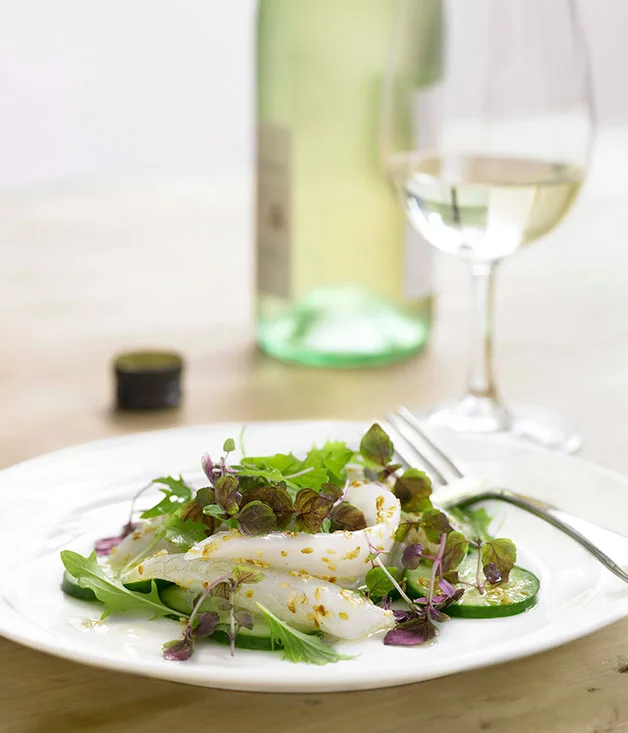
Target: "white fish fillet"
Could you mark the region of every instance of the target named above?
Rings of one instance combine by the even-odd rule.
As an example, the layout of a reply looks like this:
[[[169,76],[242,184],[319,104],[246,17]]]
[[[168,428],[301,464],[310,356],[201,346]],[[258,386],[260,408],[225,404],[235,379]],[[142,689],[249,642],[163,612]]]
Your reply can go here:
[[[142,522],[140,526],[111,551],[108,560],[110,566],[115,573],[119,572],[135,558],[142,557],[143,553],[155,553],[162,550],[169,552],[177,552],[176,546],[162,539],[155,542],[155,533],[161,526],[163,518],[159,517],[149,521]]]
[[[256,537],[245,536],[236,531],[218,533],[192,547],[185,556],[188,560],[201,559],[212,562],[227,560],[239,563],[248,562],[260,567],[286,571],[301,571],[332,582],[349,585],[362,581],[371,564],[368,558],[371,551],[369,543],[383,553],[380,557],[385,563],[394,545],[394,535],[400,520],[400,508],[398,500],[387,487],[377,483],[355,483],[347,491],[346,500],[362,510],[369,525],[366,529],[352,532],[336,532],[329,534],[277,533]]]
[[[362,638],[394,626],[394,618],[392,612],[375,605],[359,594],[310,575],[296,572],[279,572],[273,569],[263,569],[263,580],[254,584],[242,585],[235,595],[234,601],[237,606],[259,614],[258,601],[279,618],[298,628],[306,630],[319,630],[341,639],[352,640]],[[124,576],[124,583],[156,578],[168,580],[182,587],[199,592],[224,575],[228,577],[233,570],[234,564],[228,561],[212,562],[202,559],[191,559],[185,554],[165,555],[153,557],[141,563]]]

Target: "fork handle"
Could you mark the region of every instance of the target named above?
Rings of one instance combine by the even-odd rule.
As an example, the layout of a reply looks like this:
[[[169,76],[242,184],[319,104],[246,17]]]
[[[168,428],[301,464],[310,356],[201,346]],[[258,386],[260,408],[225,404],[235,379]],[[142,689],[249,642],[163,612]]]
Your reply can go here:
[[[571,518],[577,520],[577,518],[544,502],[504,489],[490,489],[476,494],[463,497],[454,505],[464,507],[485,500],[500,500],[506,502],[526,511],[549,523],[570,537],[583,547],[588,553],[592,555],[617,577],[628,583],[628,574],[596,545],[570,523]]]

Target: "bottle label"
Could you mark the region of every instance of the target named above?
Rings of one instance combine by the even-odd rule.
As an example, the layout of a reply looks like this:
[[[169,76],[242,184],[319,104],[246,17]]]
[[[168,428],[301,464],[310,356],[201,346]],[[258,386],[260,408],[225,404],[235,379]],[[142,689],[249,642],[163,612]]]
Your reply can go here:
[[[260,123],[258,127],[257,172],[257,291],[283,298],[291,298],[292,228],[291,199],[291,133],[287,128],[269,123]],[[433,292],[433,247],[408,223],[405,230],[404,255],[402,262],[404,268],[403,279],[404,297],[411,301],[429,297]]]
[[[258,128],[257,171],[257,260],[258,291],[284,298],[290,297],[291,251],[292,226],[291,217],[291,135],[289,130],[277,125],[262,123]]]
[[[404,293],[407,300],[413,301],[428,297],[433,294],[434,276],[434,249],[417,230],[408,222],[406,227],[404,269]]]

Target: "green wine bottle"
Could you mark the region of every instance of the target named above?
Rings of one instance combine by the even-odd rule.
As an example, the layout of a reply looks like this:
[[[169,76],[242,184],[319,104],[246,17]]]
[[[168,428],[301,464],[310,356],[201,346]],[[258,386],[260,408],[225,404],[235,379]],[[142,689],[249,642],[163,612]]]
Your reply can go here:
[[[410,83],[425,89],[440,77],[440,0],[259,0],[257,42],[258,140],[257,248],[258,342],[264,351],[280,359],[318,366],[353,367],[388,363],[411,355],[426,345],[430,328],[432,304],[432,250],[408,224],[388,182],[380,155],[380,120],[385,76],[401,5],[405,6],[404,21],[416,25],[416,46],[402,51],[402,63],[396,62],[397,83]]]

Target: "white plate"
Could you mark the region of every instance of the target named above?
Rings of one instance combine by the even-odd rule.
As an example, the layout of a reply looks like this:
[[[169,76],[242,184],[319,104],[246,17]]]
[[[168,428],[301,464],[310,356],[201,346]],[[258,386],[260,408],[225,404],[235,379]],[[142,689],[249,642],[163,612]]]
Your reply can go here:
[[[501,534],[514,538],[520,549],[520,563],[533,569],[542,579],[540,604],[520,617],[490,620],[453,620],[443,625],[438,642],[427,648],[384,647],[380,638],[337,645],[344,652],[358,655],[356,659],[322,667],[284,662],[279,654],[241,650],[231,659],[226,648],[204,644],[188,663],[167,662],[160,657],[161,644],[179,634],[172,621],[131,621],[121,617],[94,624],[86,623],[99,616],[96,607],[64,597],[59,588],[62,569],[58,552],[67,547],[87,554],[95,538],[113,533],[125,522],[129,496],[151,478],[173,472],[199,479],[198,460],[204,451],[219,455],[224,438],[238,435],[239,426],[218,425],[144,434],[90,444],[54,453],[0,472],[0,634],[34,648],[91,665],[199,685],[238,690],[285,692],[318,692],[375,688],[419,681],[530,655],[581,637],[628,614],[628,589],[570,540],[535,518],[501,504],[491,507],[501,521]],[[620,518],[628,516],[628,480],[587,463],[505,441],[450,438],[455,451],[474,471],[531,495],[547,498],[568,510],[587,511],[595,501],[595,520],[621,531]],[[303,450],[330,437],[357,442],[365,427],[351,422],[253,423],[246,432],[247,453],[258,454]],[[602,531],[599,540],[618,562],[628,562],[628,540]]]

